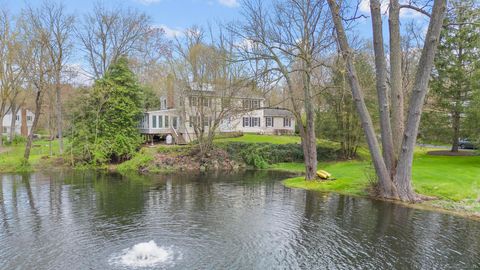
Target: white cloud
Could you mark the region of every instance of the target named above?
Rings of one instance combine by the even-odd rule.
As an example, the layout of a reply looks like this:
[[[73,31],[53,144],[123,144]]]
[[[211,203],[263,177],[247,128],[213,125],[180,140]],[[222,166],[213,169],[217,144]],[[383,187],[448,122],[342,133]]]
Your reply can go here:
[[[176,28],[172,28],[166,25],[162,24],[157,26],[161,28],[165,31],[165,36],[170,39],[174,39],[172,38],[178,37],[183,35],[183,31],[180,29]]]
[[[403,8],[400,11],[400,17],[405,18],[413,18],[425,16],[423,14],[417,11],[411,9],[407,9]]]
[[[154,4],[159,2],[162,0],[135,0],[138,2],[142,4],[147,5]]]
[[[422,16],[422,14],[416,11],[410,9],[406,9],[404,8],[400,10],[400,17],[405,18],[410,18]],[[370,1],[368,0],[361,0],[359,6],[359,11],[366,14],[370,14]],[[381,11],[382,15],[388,15],[388,12],[389,2],[385,0],[380,0],[381,4]],[[400,5],[401,4],[406,1],[400,1]]]
[[[361,0],[360,4],[359,5],[359,10],[364,13],[370,14],[370,1],[368,0]],[[382,14],[386,14],[387,13],[388,5],[388,1],[382,0],[381,1],[381,10]]]
[[[238,7],[240,5],[238,1],[239,0],[218,0],[219,4],[229,7],[234,8],[234,7]]]
[[[66,78],[68,81],[70,83],[77,86],[89,86],[93,85],[94,81],[92,77],[88,73],[85,69],[85,63],[74,63],[70,64],[67,64],[66,71]]]
[[[242,39],[242,40],[236,43],[235,45],[239,47],[239,48],[246,49],[251,49],[253,47],[254,43],[252,40],[248,39]]]

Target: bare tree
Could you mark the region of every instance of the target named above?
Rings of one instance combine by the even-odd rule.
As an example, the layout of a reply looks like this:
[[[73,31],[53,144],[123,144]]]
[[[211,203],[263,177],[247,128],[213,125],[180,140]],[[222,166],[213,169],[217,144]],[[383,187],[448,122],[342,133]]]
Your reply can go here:
[[[16,113],[18,109],[17,102],[17,98],[20,92],[23,81],[25,57],[23,54],[23,46],[18,28],[15,24],[12,18],[6,10],[2,10],[0,14],[0,95],[0,119],[3,123],[3,118],[8,111],[11,111],[12,115],[12,122],[14,122]],[[15,130],[14,129],[10,131],[10,141],[14,134]],[[0,146],[2,143],[2,138],[0,138]]]
[[[12,143],[16,135],[16,121],[17,123],[16,117],[15,117],[20,110],[25,104],[26,94],[26,92],[24,88],[20,86],[18,86],[10,98],[9,101],[10,110],[12,114],[10,126],[10,133],[8,138],[10,143]],[[25,67],[22,67],[22,79],[19,83],[23,82],[24,73],[23,68]]]
[[[34,94],[34,101],[35,105],[34,118],[27,140],[27,142],[24,154],[24,159],[28,161],[30,154],[33,139],[39,120],[42,108],[44,95],[53,84],[54,78],[53,79],[54,65],[50,56],[50,48],[51,34],[49,28],[46,28],[42,20],[43,14],[40,9],[36,9],[29,7],[22,12],[21,27],[23,28],[24,42],[28,44],[29,51],[25,51],[25,56],[28,60],[27,73],[28,84]]]
[[[252,94],[256,87],[248,80],[245,71],[244,64],[233,60],[233,43],[221,31],[216,38],[210,31],[211,41],[206,40],[204,30],[194,27],[186,30],[184,35],[181,39],[177,39],[175,47],[178,57],[171,69],[180,85],[181,105],[184,124],[193,128],[202,157],[212,149],[214,137],[223,121],[234,118],[250,109],[243,106],[241,98]]]
[[[272,80],[268,84],[277,83],[283,84],[287,91],[287,96],[289,100],[299,128],[305,160],[306,174],[306,179],[315,179],[317,164],[316,141],[314,118],[314,96],[322,88],[315,84],[314,72],[325,64],[322,60],[325,55],[330,52],[333,41],[331,34],[332,27],[329,12],[325,1],[305,0],[283,0],[273,1],[271,5],[259,0],[249,0],[244,2],[244,8],[243,13],[245,17],[245,23],[230,26],[230,30],[238,36],[239,42],[238,48],[240,56],[243,60],[251,62],[254,76],[260,81],[267,76]]]
[[[424,102],[428,89],[428,83],[441,30],[446,7],[446,0],[435,0],[431,12],[429,25],[418,67],[416,71],[415,79],[409,105],[405,128],[402,134],[402,141],[398,156],[389,152],[394,148],[393,143],[383,137],[392,135],[387,123],[381,127],[384,156],[382,156],[380,146],[376,137],[371,117],[365,103],[363,91],[359,83],[356,70],[353,61],[352,52],[343,26],[339,3],[334,0],[328,0],[335,27],[339,47],[345,60],[352,92],[362,124],[378,178],[379,196],[390,199],[398,199],[404,201],[414,201],[421,198],[414,193],[411,183],[413,156],[421,116]],[[378,69],[385,68],[386,56],[383,52],[383,42],[381,22],[380,4],[378,0],[370,0],[374,39],[377,76],[377,89],[379,97],[379,110],[383,121],[388,118],[389,110],[388,103],[383,98],[387,74]],[[394,85],[401,85],[401,82],[392,83],[391,80],[402,80],[402,76],[393,73],[389,82]],[[392,41],[397,41],[396,28],[396,22],[392,22],[390,26],[393,33]],[[392,0],[390,3],[393,10],[398,3],[398,0]],[[398,15],[394,9],[391,19],[395,20]],[[400,50],[394,50],[394,54],[401,54]],[[398,63],[393,63],[395,72],[397,67]],[[416,8],[406,4],[405,8]],[[392,160],[398,160],[398,162],[388,163]],[[399,59],[398,55],[394,55],[394,59]],[[394,158],[389,160],[391,154]],[[388,154],[384,149],[388,148]]]
[[[63,75],[64,75],[67,61],[72,52],[73,44],[74,16],[66,13],[64,6],[60,3],[57,3],[45,1],[37,12],[41,14],[38,18],[39,27],[44,28],[49,34],[48,42],[46,45],[48,50],[48,54],[53,67],[52,74],[53,72],[54,85],[55,93],[53,97],[55,101],[54,104],[54,109],[56,121],[56,128],[59,141],[59,150],[61,155],[64,149],[63,142],[63,116],[61,92]],[[50,126],[54,126],[51,120],[49,121]]]
[[[115,62],[118,58],[123,56],[131,58],[136,54],[146,55],[153,59],[159,56],[155,53],[160,53],[165,52],[161,48],[166,45],[163,41],[164,31],[160,29],[151,26],[150,18],[143,13],[130,9],[124,9],[120,7],[110,9],[98,3],[94,8],[93,12],[85,16],[82,23],[77,29],[77,33],[91,69],[90,74],[96,79],[100,78],[107,70],[110,64]]]

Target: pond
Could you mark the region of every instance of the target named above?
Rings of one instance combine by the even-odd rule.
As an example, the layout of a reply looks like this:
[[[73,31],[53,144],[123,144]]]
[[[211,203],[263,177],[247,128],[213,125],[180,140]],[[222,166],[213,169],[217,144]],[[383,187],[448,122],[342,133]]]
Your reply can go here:
[[[0,187],[0,269],[353,269],[451,269],[480,268],[480,223],[455,216],[406,208],[396,204],[338,195],[290,189],[283,186],[279,180],[285,178],[285,173],[264,171],[247,171],[233,174],[224,173],[191,175],[187,174],[170,174],[154,176],[125,176],[92,172],[39,173],[20,175],[3,175]]]

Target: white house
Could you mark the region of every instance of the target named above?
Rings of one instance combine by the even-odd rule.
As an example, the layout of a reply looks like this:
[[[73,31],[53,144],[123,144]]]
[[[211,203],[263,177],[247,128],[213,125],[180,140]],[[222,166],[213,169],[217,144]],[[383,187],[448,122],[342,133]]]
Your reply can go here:
[[[167,97],[161,97],[161,108],[154,110],[145,111],[139,126],[141,133],[151,140],[155,137],[164,137],[169,134],[173,136],[177,143],[185,143],[195,139],[195,133],[194,126],[200,118],[197,113],[200,107],[209,113],[204,113],[203,123],[205,127],[209,127],[217,113],[214,108],[222,106],[223,99],[210,86],[203,90],[190,91],[186,96],[174,98],[173,85],[167,91]],[[239,110],[232,110],[227,117],[223,117],[216,132],[226,133],[233,132],[255,133],[262,134],[293,134],[295,130],[295,119],[292,113],[286,109],[278,108],[264,108],[264,98],[253,94],[247,95],[244,93],[229,99],[229,102],[234,102]]]
[[[15,134],[17,135],[26,136],[30,133],[35,115],[34,113],[26,109],[21,109],[13,116],[11,111],[8,111],[6,115],[3,117],[2,126],[2,134],[8,136],[10,135],[11,124],[12,122],[12,117],[15,117]]]

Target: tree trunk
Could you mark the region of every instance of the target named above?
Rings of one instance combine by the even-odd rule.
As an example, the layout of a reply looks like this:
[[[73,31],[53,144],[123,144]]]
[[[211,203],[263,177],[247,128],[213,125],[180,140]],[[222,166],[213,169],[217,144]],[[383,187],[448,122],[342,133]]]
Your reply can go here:
[[[5,107],[5,103],[4,105],[3,101],[0,107],[0,123],[2,124],[0,132],[0,148],[3,147],[3,122]]]
[[[303,148],[304,152],[304,157],[306,168],[305,167],[306,177],[307,180],[312,180],[316,178],[317,162],[316,139],[315,133],[314,131],[313,124],[309,126],[307,123],[305,139],[302,143]]]
[[[35,110],[34,121],[33,121],[31,129],[28,136],[25,150],[24,155],[24,159],[28,161],[30,155],[33,139],[34,133],[38,124],[41,109],[42,101],[42,92],[39,90],[36,95],[35,104],[36,105]]]
[[[305,139],[302,144],[304,149],[304,156],[306,168],[306,180],[312,180],[316,178],[317,162],[316,140],[315,127],[315,123],[311,92],[311,71],[312,73],[311,65],[307,60],[304,64],[305,70],[303,74],[303,81],[304,103],[306,118],[305,135]]]
[[[52,123],[52,113],[50,108],[49,107],[48,114],[47,125],[47,129],[49,133],[49,150],[50,156],[53,156],[52,140],[53,140],[55,136],[54,133],[54,129],[52,133],[51,121]]]
[[[381,136],[383,155],[388,172],[391,175],[395,165],[394,162],[394,154],[392,134],[390,119],[390,113],[388,96],[387,91],[387,66],[385,57],[383,35],[381,8],[379,0],[370,0],[370,4],[372,23],[376,73],[376,84],[379,107],[380,120]]]
[[[55,103],[56,101],[55,108],[56,115],[57,121],[57,128],[59,144],[59,153],[62,154],[64,149],[63,142],[63,116],[62,112],[61,95],[60,75],[58,73],[56,80],[57,80],[56,85],[56,96]]]
[[[390,0],[389,15],[390,50],[390,82],[392,102],[392,129],[394,156],[394,166],[396,164],[400,150],[402,139],[402,135],[404,132],[404,99],[402,79],[402,61],[401,40],[399,22],[399,5],[398,0]]]
[[[12,102],[11,107],[12,116],[10,126],[9,142],[12,143],[14,138],[16,135],[15,131],[16,127],[16,114],[17,114],[20,107],[17,108],[16,104]]]
[[[306,180],[313,180],[316,176],[317,161],[316,146],[316,139],[314,127],[314,117],[311,94],[309,93],[310,89],[304,89],[304,93],[306,118],[307,125],[305,126],[302,120],[301,110],[295,100],[294,85],[288,73],[281,62],[282,61],[278,61],[278,65],[279,65],[287,83],[287,88],[290,100],[291,101],[296,122],[299,128],[302,146],[304,153],[305,170],[306,174]],[[310,87],[310,79],[305,77],[307,75],[303,74],[304,86]]]
[[[458,111],[454,111],[453,113],[452,111],[452,126],[453,130],[452,139],[452,143],[451,152],[458,152],[459,148],[460,127],[460,114]]]
[[[341,51],[346,64],[347,74],[351,88],[353,98],[365,135],[377,176],[381,196],[388,198],[396,198],[394,187],[392,183],[391,178],[381,153],[380,147],[376,136],[371,118],[367,108],[365,102],[358,79],[355,67],[353,62],[352,51],[348,44],[347,37],[343,26],[339,8],[335,0],[327,0],[331,11],[339,45]]]
[[[411,180],[413,157],[414,150],[425,97],[428,91],[428,84],[439,39],[446,7],[446,0],[435,0],[433,6],[428,30],[426,36],[424,45],[419,62],[409,106],[407,122],[405,130],[394,182],[396,183],[398,194],[401,200],[406,201],[412,201],[417,200],[412,188]]]

